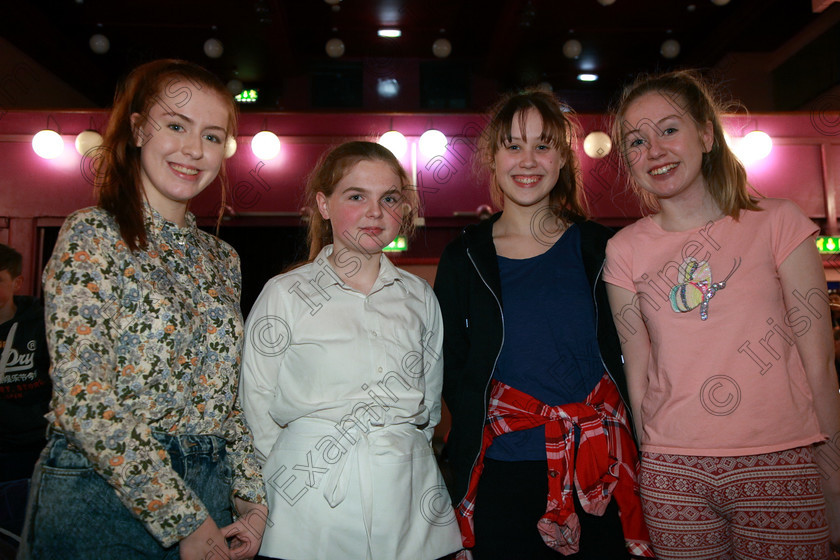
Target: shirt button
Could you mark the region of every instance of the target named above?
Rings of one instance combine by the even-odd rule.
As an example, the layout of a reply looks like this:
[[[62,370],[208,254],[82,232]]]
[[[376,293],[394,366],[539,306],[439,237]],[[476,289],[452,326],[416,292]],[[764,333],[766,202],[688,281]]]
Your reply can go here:
[[[554,471],[553,469],[548,471],[549,476],[553,478],[557,477],[559,473],[555,470]]]
[[[375,331],[371,331],[371,334],[373,337],[377,337],[377,332]]]
[[[378,367],[377,370],[377,372],[381,373],[383,370],[383,368],[382,367]]]

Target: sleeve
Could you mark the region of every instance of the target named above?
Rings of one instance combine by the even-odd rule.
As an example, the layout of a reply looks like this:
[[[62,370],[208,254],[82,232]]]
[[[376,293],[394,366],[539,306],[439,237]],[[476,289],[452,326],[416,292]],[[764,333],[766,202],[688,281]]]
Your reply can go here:
[[[635,293],[636,289],[632,277],[632,254],[627,245],[622,243],[623,236],[619,233],[608,241],[606,248],[606,260],[603,274],[603,278],[606,283],[615,285]]]
[[[469,318],[465,307],[469,300],[466,279],[460,277],[457,271],[459,262],[466,258],[460,248],[460,242],[456,240],[445,249],[440,259],[434,285],[434,289],[440,306],[443,328],[443,341],[442,348],[444,373],[442,395],[450,411],[459,409],[459,386],[462,379],[470,346],[467,322]]]
[[[265,489],[259,464],[256,460],[252,433],[244,417],[236,386],[234,392],[235,396],[233,408],[223,427],[223,431],[227,442],[227,461],[233,475],[232,486],[232,497],[238,497],[248,502],[265,504]],[[241,270],[239,258],[233,249],[229,247],[229,256],[227,267],[233,277],[231,283],[235,293],[236,302],[240,301],[241,289]],[[237,363],[241,365],[241,358],[238,354]]]
[[[122,310],[131,304],[131,295],[123,293],[120,277],[130,272],[121,268],[120,254],[128,256],[128,249],[120,237],[115,225],[106,223],[94,211],[75,213],[65,222],[44,275],[48,345],[52,362],[53,396],[51,417],[69,440],[85,454],[96,472],[114,488],[120,500],[164,547],[171,546],[197,529],[209,514],[201,501],[173,469],[168,454],[153,437],[149,426],[137,420],[117,392],[114,381],[126,365],[119,363],[117,346],[140,343],[140,336],[125,327],[127,316]]]
[[[778,204],[765,210],[770,214],[771,224],[771,245],[777,269],[791,253],[795,249],[805,240],[819,232],[819,228],[810,220],[794,202],[787,200],[778,200]]]
[[[424,429],[427,439],[431,443],[435,428],[441,420],[441,397],[443,381],[444,365],[442,352],[443,336],[443,324],[438,301],[431,287],[424,280],[424,299],[426,306],[426,334],[423,343],[423,364],[429,364],[425,377],[424,402],[430,413],[428,424]]]
[[[245,417],[253,433],[256,456],[261,465],[265,463],[270,451],[282,429],[270,415],[272,404],[276,398],[277,382],[284,353],[287,348],[291,331],[284,315],[276,280],[267,283],[254,305],[247,320],[243,353],[240,393]]]

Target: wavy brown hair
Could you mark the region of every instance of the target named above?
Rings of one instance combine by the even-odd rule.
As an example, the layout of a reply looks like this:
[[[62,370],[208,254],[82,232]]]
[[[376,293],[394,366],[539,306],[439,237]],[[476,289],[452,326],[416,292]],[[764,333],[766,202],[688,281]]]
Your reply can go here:
[[[750,195],[745,167],[726,143],[720,116],[728,109],[735,108],[737,104],[724,105],[711,85],[696,70],[681,70],[658,75],[641,75],[630,85],[625,88],[613,111],[612,135],[620,151],[622,161],[630,168],[631,149],[625,146],[625,131],[639,128],[633,124],[626,126],[626,113],[631,104],[648,93],[658,93],[682,114],[688,114],[700,130],[709,121],[713,130],[713,144],[711,150],[702,154],[701,171],[709,193],[722,212],[737,220],[741,210],[760,210],[756,203],[756,199]],[[654,195],[640,188],[631,180],[632,188],[651,211],[659,211],[659,205]]]
[[[490,120],[479,138],[476,165],[479,172],[491,171],[491,197],[497,208],[503,209],[504,197],[495,175],[495,156],[499,149],[511,142],[513,119],[518,119],[521,131],[525,129],[525,121],[530,110],[537,111],[542,121],[542,131],[541,140],[559,151],[565,162],[560,171],[559,178],[549,195],[549,205],[555,215],[563,222],[578,221],[588,217],[580,179],[579,162],[573,147],[579,134],[580,128],[570,107],[562,103],[552,93],[537,89],[527,89],[520,92],[505,95],[489,110]]]
[[[117,88],[103,144],[97,155],[95,184],[98,189],[98,205],[113,215],[119,227],[121,236],[131,250],[144,249],[148,243],[144,220],[144,194],[141,182],[141,148],[137,146],[137,130],[149,121],[156,129],[160,126],[149,118],[149,111],[157,102],[180,107],[189,101],[192,89],[208,89],[219,94],[230,110],[225,137],[234,137],[236,133],[237,109],[234,99],[221,81],[214,75],[198,65],[183,60],[163,59],[144,64],[134,69]],[[224,212],[227,179],[224,160],[219,171],[222,192],[218,220]],[[142,117],[132,127],[131,116],[136,113]]]
[[[408,175],[396,157],[386,148],[377,143],[365,141],[352,141],[339,145],[322,155],[309,177],[305,188],[306,206],[310,214],[307,236],[309,248],[309,261],[313,260],[323,247],[333,242],[333,233],[330,222],[322,217],[318,209],[316,196],[319,192],[328,197],[332,195],[337,184],[350,170],[353,166],[361,161],[379,161],[385,163],[400,179],[400,188],[402,212],[400,234],[411,236],[414,231],[414,220],[418,212],[418,197],[415,188],[411,187]]]

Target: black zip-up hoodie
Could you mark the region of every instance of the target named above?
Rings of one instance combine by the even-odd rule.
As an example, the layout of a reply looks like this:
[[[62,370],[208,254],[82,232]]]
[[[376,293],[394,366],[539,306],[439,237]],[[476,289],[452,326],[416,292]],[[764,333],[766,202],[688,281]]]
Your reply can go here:
[[[45,433],[47,422],[44,416],[48,411],[51,394],[51,384],[49,376],[49,358],[45,335],[44,312],[38,300],[28,296],[14,296],[16,312],[12,319],[0,325],[0,451],[34,450],[43,447],[47,441]]]
[[[503,341],[503,306],[497,256],[492,236],[492,225],[500,217],[499,213],[481,223],[467,226],[461,235],[447,246],[440,259],[434,289],[440,303],[444,327],[444,376],[443,397],[452,415],[452,426],[447,440],[446,453],[451,469],[450,492],[453,503],[457,505],[466,494],[471,470],[479,454],[487,411],[490,382]],[[618,388],[630,414],[619,340],[609,308],[605,285],[601,277],[607,241],[614,234],[611,230],[592,221],[580,221],[582,259],[595,301],[597,334],[602,361]]]

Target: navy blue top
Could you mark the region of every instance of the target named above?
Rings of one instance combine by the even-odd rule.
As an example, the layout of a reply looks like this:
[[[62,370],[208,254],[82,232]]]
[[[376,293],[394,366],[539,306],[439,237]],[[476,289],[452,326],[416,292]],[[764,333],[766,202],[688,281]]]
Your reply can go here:
[[[497,380],[526,393],[551,406],[583,401],[603,376],[604,370],[597,341],[593,298],[582,261],[579,228],[573,224],[547,252],[531,258],[513,259],[498,256],[504,313],[504,342],[493,376]],[[535,428],[501,435],[495,439],[485,455],[498,461],[546,460],[544,426]]]

